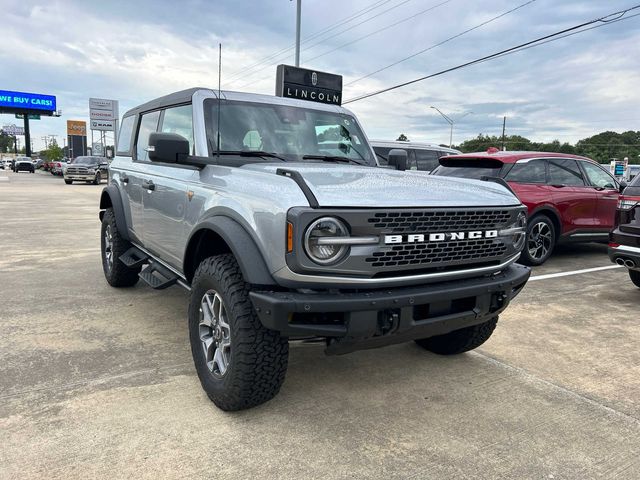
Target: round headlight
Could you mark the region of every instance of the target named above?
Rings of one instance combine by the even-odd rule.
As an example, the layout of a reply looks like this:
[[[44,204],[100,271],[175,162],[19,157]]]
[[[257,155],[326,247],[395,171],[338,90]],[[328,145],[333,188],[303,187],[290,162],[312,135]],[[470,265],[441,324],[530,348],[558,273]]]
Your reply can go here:
[[[331,237],[345,237],[349,235],[348,229],[340,220],[330,217],[324,217],[313,222],[307,229],[304,244],[306,252],[311,259],[318,264],[325,265],[334,263],[340,260],[346,253],[348,249],[347,245],[336,243],[331,243]]]

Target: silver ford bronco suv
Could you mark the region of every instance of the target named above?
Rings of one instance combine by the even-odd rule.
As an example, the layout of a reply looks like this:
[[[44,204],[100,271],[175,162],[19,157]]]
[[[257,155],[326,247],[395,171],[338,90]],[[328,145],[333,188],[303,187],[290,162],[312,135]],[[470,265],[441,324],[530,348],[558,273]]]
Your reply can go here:
[[[490,337],[500,314],[521,290],[531,274],[528,268],[515,264],[524,245],[525,208],[506,186],[493,182],[429,176],[420,172],[405,173],[406,151],[390,152],[390,164],[397,169],[381,168],[355,115],[343,107],[287,98],[233,92],[196,88],[164,96],[129,111],[123,116],[117,154],[109,168],[109,182],[100,199],[102,263],[106,279],[113,287],[130,287],[141,279],[157,290],[178,284],[190,291],[188,318],[190,342],[196,370],[206,394],[222,410],[237,410],[255,406],[276,396],[285,378],[289,339],[325,338],[327,354],[339,354],[414,340],[421,348],[447,356],[476,348]]]

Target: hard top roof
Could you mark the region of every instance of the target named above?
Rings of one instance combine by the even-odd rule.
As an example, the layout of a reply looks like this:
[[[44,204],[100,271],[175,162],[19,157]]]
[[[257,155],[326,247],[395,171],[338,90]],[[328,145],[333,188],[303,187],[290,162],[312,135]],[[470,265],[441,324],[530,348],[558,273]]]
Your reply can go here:
[[[221,90],[221,99],[240,101],[281,105],[293,106],[297,107],[332,112],[346,113],[353,115],[348,109],[340,106],[334,105],[269,95]],[[166,106],[184,103],[190,103],[195,92],[201,92],[206,96],[216,98],[218,94],[217,90],[203,87],[195,87],[172,93],[152,100],[129,110],[124,115],[125,117],[130,115],[158,109]]]
[[[454,149],[440,145],[435,143],[425,142],[403,141],[398,140],[394,141],[382,140],[370,140],[371,146],[394,147],[401,148],[405,147],[410,148],[426,148],[435,149],[447,152],[459,152],[459,150]]]

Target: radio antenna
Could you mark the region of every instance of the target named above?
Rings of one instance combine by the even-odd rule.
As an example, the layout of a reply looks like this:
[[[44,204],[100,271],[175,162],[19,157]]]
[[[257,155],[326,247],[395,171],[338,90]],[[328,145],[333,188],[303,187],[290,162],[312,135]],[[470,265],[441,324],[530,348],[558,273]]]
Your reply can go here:
[[[220,156],[220,129],[221,107],[221,51],[222,47],[220,42],[219,44],[219,48],[218,83],[218,94],[217,117],[217,155],[218,161]]]

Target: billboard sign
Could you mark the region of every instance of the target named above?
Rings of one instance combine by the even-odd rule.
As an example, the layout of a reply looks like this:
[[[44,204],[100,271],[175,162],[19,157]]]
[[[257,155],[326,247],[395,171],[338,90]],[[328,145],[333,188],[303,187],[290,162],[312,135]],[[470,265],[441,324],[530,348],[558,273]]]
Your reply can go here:
[[[276,83],[276,96],[306,100],[327,104],[341,105],[342,95],[342,76],[318,71],[305,69],[282,64],[277,66]]]
[[[2,131],[7,135],[16,136],[23,136],[24,134],[24,129],[23,127],[19,127],[14,124],[10,125],[6,125],[2,127]]]
[[[118,119],[119,111],[117,100],[89,98],[90,120],[107,121],[114,121]],[[114,126],[109,130],[115,130],[115,123]],[[105,127],[100,130],[107,130]]]
[[[68,120],[67,123],[67,136],[86,136],[86,121]]]
[[[49,95],[11,91],[0,90],[0,111],[4,110],[13,112],[37,110],[52,113],[56,111],[56,97]]]
[[[115,120],[90,120],[90,130],[107,131],[115,131]]]
[[[38,114],[28,114],[28,119],[31,120],[40,120],[41,118],[42,117]],[[15,114],[15,118],[18,119],[24,119],[25,114]]]
[[[92,146],[92,155],[101,156],[103,156],[103,145],[100,143],[98,143],[94,142]]]

